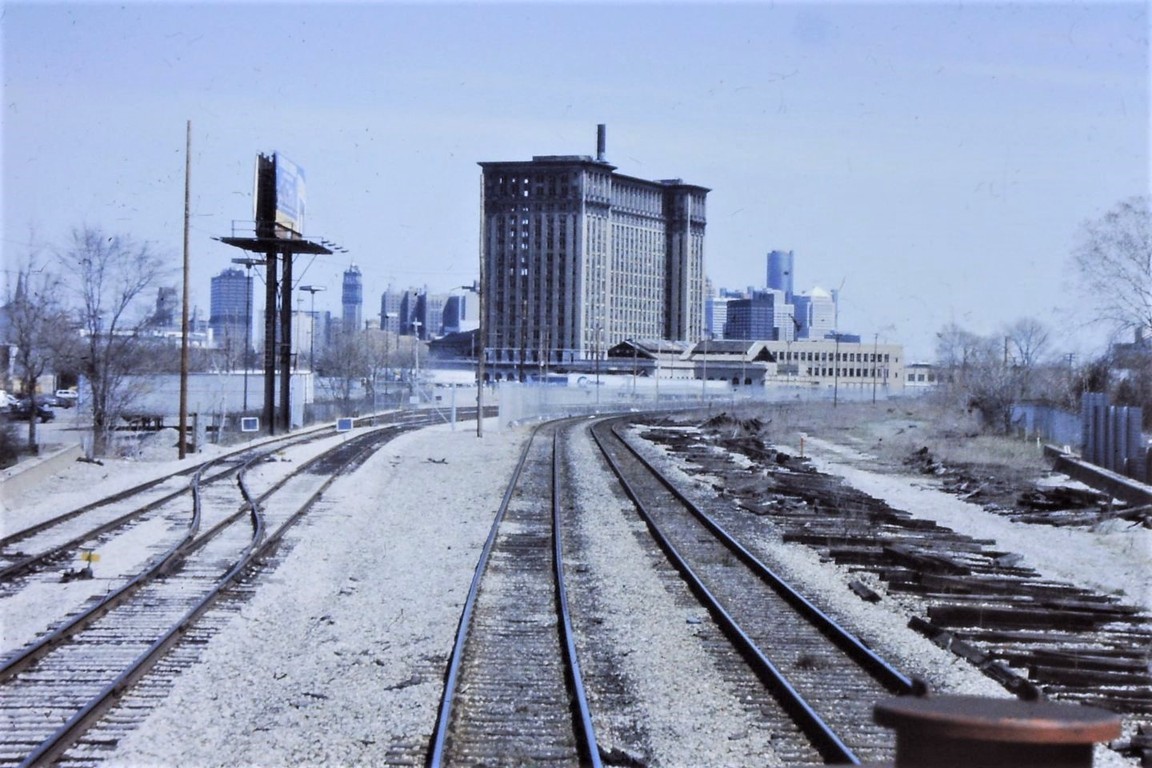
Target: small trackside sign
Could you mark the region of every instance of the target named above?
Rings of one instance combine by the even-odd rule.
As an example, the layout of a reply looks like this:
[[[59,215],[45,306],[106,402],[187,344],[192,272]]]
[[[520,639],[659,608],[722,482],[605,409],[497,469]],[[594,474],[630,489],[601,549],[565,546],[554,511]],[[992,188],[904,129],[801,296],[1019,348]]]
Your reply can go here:
[[[241,417],[241,432],[247,433],[259,431],[259,417]]]
[[[337,420],[336,430],[339,432],[344,432],[352,430],[354,425],[354,418],[341,418]]]

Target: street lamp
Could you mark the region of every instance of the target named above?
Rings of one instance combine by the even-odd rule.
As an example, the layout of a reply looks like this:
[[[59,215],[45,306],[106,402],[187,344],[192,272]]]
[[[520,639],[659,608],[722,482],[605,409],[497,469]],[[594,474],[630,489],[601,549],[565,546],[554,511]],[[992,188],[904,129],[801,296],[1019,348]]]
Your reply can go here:
[[[311,293],[311,307],[310,314],[311,318],[310,333],[310,349],[309,370],[314,373],[315,369],[314,364],[314,345],[316,325],[315,321],[316,317],[315,312],[315,294],[326,290],[325,286],[304,285],[299,287],[299,291]]]
[[[244,360],[243,410],[246,414],[248,407],[248,370],[250,366],[252,307],[252,298],[251,269],[254,266],[263,265],[267,262],[263,259],[247,257],[231,258],[232,263],[244,265],[247,271],[246,290],[246,326]]]
[[[386,406],[388,402],[388,381],[390,373],[390,349],[389,332],[390,320],[394,319],[398,316],[397,313],[385,312],[382,315],[382,321],[384,341],[385,346],[384,353],[384,390]],[[378,405],[374,402],[375,409],[378,410]]]
[[[602,326],[598,325],[595,328],[596,333],[595,344],[595,360],[596,382],[596,403],[598,408],[600,401],[600,353],[602,330]]]

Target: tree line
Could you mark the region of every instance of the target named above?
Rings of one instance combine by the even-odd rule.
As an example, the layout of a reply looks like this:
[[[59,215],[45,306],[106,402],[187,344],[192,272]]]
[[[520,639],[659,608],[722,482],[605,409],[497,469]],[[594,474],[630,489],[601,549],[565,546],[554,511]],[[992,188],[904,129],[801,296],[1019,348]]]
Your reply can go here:
[[[1106,392],[1113,404],[1143,407],[1144,429],[1152,429],[1152,206],[1148,195],[1124,199],[1101,217],[1081,224],[1071,253],[1070,271],[1076,278],[1085,306],[1093,312],[1092,321],[1111,332],[1113,342],[1099,357],[1081,361],[1056,347],[1063,331],[1031,318],[1022,318],[989,335],[981,336],[952,323],[937,333],[936,361],[942,380],[940,395],[978,413],[985,428],[1004,433],[1011,431],[1012,404],[1022,401],[1043,401],[1075,411],[1084,392]],[[1077,322],[1071,309],[1066,322]]]

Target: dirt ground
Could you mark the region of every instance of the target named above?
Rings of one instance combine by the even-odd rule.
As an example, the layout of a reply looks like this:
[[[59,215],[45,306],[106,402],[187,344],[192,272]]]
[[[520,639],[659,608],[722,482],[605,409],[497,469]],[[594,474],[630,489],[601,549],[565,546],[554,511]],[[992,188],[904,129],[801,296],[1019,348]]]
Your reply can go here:
[[[975,417],[961,410],[940,405],[926,399],[895,402],[829,404],[825,403],[775,404],[767,408],[739,407],[727,414],[735,421],[752,424],[763,442],[794,445],[801,433],[852,447],[875,458],[874,469],[902,474],[922,474],[937,477],[945,489],[976,503],[1008,514],[1033,512],[1037,505],[1067,509],[1095,506],[1107,500],[1087,490],[1074,497],[1065,496],[1055,501],[1040,495],[1050,493],[1045,481],[1054,474],[1038,440],[985,434]]]

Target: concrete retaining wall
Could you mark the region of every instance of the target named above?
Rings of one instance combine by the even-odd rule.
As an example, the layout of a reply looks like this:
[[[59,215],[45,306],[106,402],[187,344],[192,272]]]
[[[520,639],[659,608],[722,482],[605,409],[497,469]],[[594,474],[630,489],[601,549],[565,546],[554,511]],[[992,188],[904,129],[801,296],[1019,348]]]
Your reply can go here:
[[[38,459],[23,462],[0,473],[0,497],[9,505],[35,490],[36,486],[63,467],[73,463],[84,454],[80,443],[59,450],[52,454]]]

